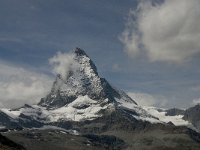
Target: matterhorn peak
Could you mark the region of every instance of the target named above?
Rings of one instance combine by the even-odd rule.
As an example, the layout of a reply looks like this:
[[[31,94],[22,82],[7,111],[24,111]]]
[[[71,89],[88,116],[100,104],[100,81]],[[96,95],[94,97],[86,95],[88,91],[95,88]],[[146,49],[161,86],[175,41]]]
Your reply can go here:
[[[136,104],[130,97],[123,92],[115,89],[108,83],[106,79],[100,77],[98,74],[96,66],[86,53],[85,51],[79,48],[75,48],[73,51],[73,63],[76,63],[77,68],[71,67],[68,73],[67,78],[63,78],[61,75],[57,75],[55,82],[53,84],[51,92],[44,98],[40,101],[39,105],[44,106],[50,108],[56,108],[61,107],[73,101],[79,97],[80,96],[87,96],[91,99],[97,101],[102,101],[107,100],[112,103],[116,103],[116,99],[122,99],[122,98],[135,104]]]
[[[77,47],[72,51],[78,56],[83,56],[84,55],[88,57],[88,56],[84,50],[78,47]]]

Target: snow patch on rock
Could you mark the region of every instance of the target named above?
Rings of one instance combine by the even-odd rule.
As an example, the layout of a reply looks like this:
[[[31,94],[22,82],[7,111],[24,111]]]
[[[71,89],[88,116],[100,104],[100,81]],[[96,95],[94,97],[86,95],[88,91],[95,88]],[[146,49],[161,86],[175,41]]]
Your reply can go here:
[[[91,99],[86,95],[87,96],[80,96],[75,100],[71,103],[63,107],[57,108],[59,109],[51,110],[50,109],[49,114],[48,118],[53,122],[57,121],[61,119],[68,120],[76,121],[87,120],[91,120],[101,116],[100,111],[103,110],[107,109],[108,107],[112,107],[112,104],[107,104],[103,106],[100,105],[102,104],[96,101]],[[82,106],[86,105],[85,106],[87,107],[80,107]]]
[[[11,118],[16,119],[20,117],[20,114],[22,114],[26,116],[29,116],[36,120],[40,121],[43,120],[43,122],[56,122],[60,120],[73,121],[92,120],[98,117],[100,117],[103,115],[99,112],[102,110],[108,109],[112,107],[114,107],[112,103],[108,103],[108,99],[104,100],[103,103],[90,99],[87,95],[83,96],[80,96],[75,100],[67,105],[56,109],[50,110],[49,110],[45,107],[40,106],[36,105],[32,105],[31,107],[21,108],[16,110],[2,109],[0,110],[2,111],[6,114],[10,116]]]
[[[183,115],[169,116],[167,116],[165,111],[161,112],[160,112],[154,107],[143,107],[144,111],[145,110],[150,114],[157,117],[162,122],[169,123],[167,122],[172,122],[174,125],[179,126],[187,126],[192,125],[187,121],[182,119],[183,117]]]

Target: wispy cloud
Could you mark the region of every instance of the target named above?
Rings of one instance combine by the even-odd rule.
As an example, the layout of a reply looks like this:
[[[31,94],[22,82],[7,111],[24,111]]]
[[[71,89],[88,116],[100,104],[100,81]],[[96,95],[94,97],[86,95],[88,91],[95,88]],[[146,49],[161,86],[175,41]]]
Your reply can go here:
[[[120,39],[124,45],[126,52],[130,55],[134,57],[143,53],[144,52],[151,61],[159,61],[180,63],[188,60],[194,55],[200,52],[200,45],[199,41],[200,35],[200,8],[200,0],[181,0],[167,0],[162,3],[157,4],[150,1],[140,1],[137,10],[131,10],[126,25],[126,27]]]
[[[74,59],[74,54],[72,53],[66,53],[58,52],[56,55],[49,59],[49,63],[53,66],[53,70],[55,74],[60,74],[64,80],[66,80],[71,70],[77,69],[78,65]]]
[[[119,64],[115,63],[112,65],[112,70],[116,72],[121,71],[121,66]]]
[[[157,95],[153,95],[146,93],[132,92],[128,92],[128,95],[138,103],[139,105],[144,106],[154,106],[161,107],[165,107],[168,101],[167,100],[164,96]]]
[[[6,36],[8,37],[3,36],[5,37],[0,37],[0,42],[16,42],[20,43],[24,41],[23,40],[19,38],[11,37]]]
[[[200,98],[196,98],[198,99],[193,99],[192,101],[192,105],[195,105],[200,104]]]

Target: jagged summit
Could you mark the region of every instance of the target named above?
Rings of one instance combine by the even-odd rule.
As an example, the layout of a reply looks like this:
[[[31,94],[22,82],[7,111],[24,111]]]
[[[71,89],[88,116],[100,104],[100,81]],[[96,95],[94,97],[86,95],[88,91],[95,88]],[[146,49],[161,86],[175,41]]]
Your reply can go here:
[[[72,51],[79,56],[83,56],[84,55],[88,57],[88,56],[85,52],[85,51],[78,47],[77,47]]]
[[[79,48],[75,48],[73,51],[73,52],[75,55],[74,59],[80,64],[84,64],[82,65],[86,64],[85,65],[84,67],[88,67],[86,68],[92,71],[90,72],[96,73],[94,74],[98,75],[97,68],[94,63],[89,57],[84,50]]]
[[[44,106],[50,108],[56,108],[61,107],[73,101],[79,97],[80,96],[84,96],[86,95],[91,99],[98,101],[104,101],[106,98],[109,102],[116,103],[115,99],[122,99],[126,101],[128,101],[137,105],[130,97],[123,92],[115,89],[108,83],[106,79],[99,77],[96,66],[86,53],[85,51],[79,48],[77,48],[72,52],[74,53],[73,58],[74,62],[72,63],[76,63],[76,68],[72,67],[72,69],[69,74],[65,81],[61,75],[57,75],[55,82],[53,84],[51,92],[45,98],[41,99],[39,105]]]

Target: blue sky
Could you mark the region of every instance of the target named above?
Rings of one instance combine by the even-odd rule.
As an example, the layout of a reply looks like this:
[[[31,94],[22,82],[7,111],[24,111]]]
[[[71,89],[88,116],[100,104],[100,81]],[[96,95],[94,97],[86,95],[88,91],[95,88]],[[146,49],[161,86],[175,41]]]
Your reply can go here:
[[[193,0],[189,2],[184,0],[181,5],[177,0],[173,3],[162,1],[153,1],[148,0],[139,2],[135,0],[72,0],[28,0],[21,0],[17,1],[9,0],[0,0],[0,60],[2,68],[0,74],[3,79],[0,79],[1,87],[6,87],[11,89],[20,83],[26,87],[33,83],[27,83],[29,79],[28,74],[34,74],[38,80],[45,84],[52,85],[45,79],[53,80],[52,70],[47,60],[54,56],[58,51],[67,52],[78,46],[85,50],[95,63],[101,76],[105,77],[111,84],[128,92],[134,98],[143,104],[165,107],[188,107],[198,102],[200,97],[200,71],[199,67],[200,63],[199,58],[200,47],[195,39],[199,37],[200,30],[195,26],[199,25],[198,18],[200,16],[189,13],[190,16],[185,16],[195,5],[200,6],[197,0]],[[30,103],[38,101],[38,97],[34,97],[35,100],[26,95],[19,97],[24,101],[16,100],[12,97],[0,97],[1,104],[6,106],[19,105],[23,103]],[[26,74],[25,80],[21,78],[20,70],[15,76],[15,68],[21,68]],[[178,6],[182,7],[178,13],[167,10],[173,10]],[[16,92],[9,95],[18,96]],[[176,18],[170,17],[173,13]],[[9,72],[6,75],[1,72]],[[185,38],[180,40],[180,36]],[[39,84],[35,87],[44,85]],[[11,103],[14,99],[15,104]],[[156,15],[160,13],[160,17]],[[0,89],[0,92],[5,91]],[[193,18],[189,20],[186,18]],[[174,39],[172,41],[167,39]],[[193,27],[192,29],[187,26]],[[144,18],[141,14],[144,14]],[[191,35],[186,37],[185,35]]]

